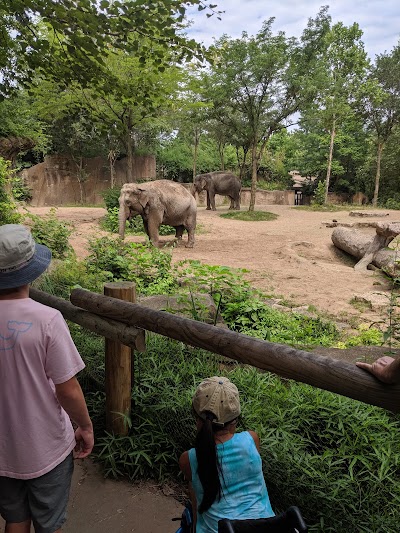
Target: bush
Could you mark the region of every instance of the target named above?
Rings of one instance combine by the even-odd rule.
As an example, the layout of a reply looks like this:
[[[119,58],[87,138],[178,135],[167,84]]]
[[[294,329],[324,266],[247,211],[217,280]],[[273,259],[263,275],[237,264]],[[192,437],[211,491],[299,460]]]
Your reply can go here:
[[[21,177],[16,177],[12,179],[12,192],[15,199],[20,202],[24,202],[29,203],[32,199],[32,190],[26,186],[24,181]]]
[[[101,194],[104,200],[106,207],[107,211],[117,208],[118,210],[119,206],[119,198],[121,189],[120,187],[118,188],[112,188],[104,190]]]
[[[10,195],[7,191],[7,188],[11,188],[11,184],[13,175],[13,172],[10,168],[10,162],[0,157],[0,225],[11,224],[17,224],[21,222],[22,216],[17,211],[17,206]]]
[[[158,286],[162,287],[162,291],[168,293],[176,288],[176,282],[170,271],[171,265],[171,252],[160,250],[151,245],[146,245],[125,242],[118,238],[104,237],[99,239],[89,241],[89,248],[90,254],[86,260],[87,269],[91,274],[102,273],[112,281],[131,281],[136,283],[138,292],[144,294],[158,294]]]
[[[400,210],[400,200],[398,199],[392,198],[388,198],[383,206],[387,209]]]
[[[325,192],[326,186],[324,181],[319,181],[314,191],[312,198],[312,204],[317,205],[321,205],[325,204]]]
[[[48,215],[40,216],[27,212],[26,218],[30,219],[31,232],[36,242],[47,246],[52,252],[53,257],[61,259],[66,257],[68,253],[71,253],[72,249],[69,243],[69,238],[72,232],[73,226],[69,223],[58,221],[56,214],[57,210],[52,207]]]

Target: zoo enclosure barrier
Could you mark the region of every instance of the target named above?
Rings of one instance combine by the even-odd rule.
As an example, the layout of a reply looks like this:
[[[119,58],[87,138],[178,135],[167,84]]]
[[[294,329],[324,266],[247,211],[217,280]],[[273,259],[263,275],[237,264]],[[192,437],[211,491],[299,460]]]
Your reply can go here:
[[[57,309],[68,319],[106,338],[106,417],[108,430],[124,436],[128,430],[120,414],[130,414],[131,382],[131,359],[133,350],[145,352],[145,330],[150,331],[195,347],[201,348],[248,365],[274,373],[284,378],[292,379],[369,404],[383,408],[396,413],[400,412],[400,385],[384,385],[371,375],[349,362],[311,353],[284,345],[262,340],[162,311],[156,311],[135,303],[135,284],[128,282],[105,284],[105,296],[82,289],[73,289],[69,302],[31,287],[30,295],[34,300]]]

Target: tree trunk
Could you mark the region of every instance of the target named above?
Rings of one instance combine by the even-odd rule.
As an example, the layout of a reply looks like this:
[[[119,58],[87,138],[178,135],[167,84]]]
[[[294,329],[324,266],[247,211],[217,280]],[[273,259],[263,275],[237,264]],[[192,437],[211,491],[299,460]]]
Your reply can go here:
[[[195,180],[194,179],[197,174],[197,162],[198,150],[200,139],[200,135],[199,131],[195,127],[194,134],[194,144],[193,163],[193,181]]]
[[[115,184],[115,164],[117,157],[117,152],[114,150],[110,150],[108,156],[110,167],[110,184],[111,188],[114,188]]]
[[[328,202],[328,195],[330,179],[332,164],[333,154],[335,135],[336,137],[336,121],[337,120],[333,119],[330,141],[330,146],[328,160],[327,172],[326,176],[325,197],[324,203],[327,204]]]
[[[377,151],[377,164],[375,182],[375,187],[374,191],[373,202],[372,203],[373,207],[377,207],[378,196],[379,192],[380,179],[381,167],[381,159],[383,148],[383,142],[379,141],[378,140]]]
[[[132,131],[128,130],[127,137],[127,182],[134,182],[133,175],[133,141],[131,136],[131,132]]]
[[[355,270],[361,270],[366,267],[371,263],[383,270],[388,276],[395,277],[399,276],[398,251],[386,247],[400,232],[400,224],[396,223],[382,224],[376,224],[376,235],[372,237],[360,231],[340,226],[333,230],[331,238],[334,245],[359,260],[355,266]]]
[[[219,142],[218,145],[218,150],[220,158],[220,164],[221,162],[220,168],[221,166],[220,170],[223,171],[225,170],[224,158],[225,150],[225,142]]]
[[[258,162],[257,153],[257,145],[255,141],[254,142],[252,148],[252,172],[251,191],[250,200],[249,211],[254,211],[255,205],[256,196],[257,182],[257,166]]]

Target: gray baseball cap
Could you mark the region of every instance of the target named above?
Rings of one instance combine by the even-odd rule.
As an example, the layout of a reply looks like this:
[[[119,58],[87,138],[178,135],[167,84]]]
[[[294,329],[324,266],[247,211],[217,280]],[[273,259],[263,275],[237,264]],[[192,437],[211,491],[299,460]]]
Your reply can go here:
[[[46,246],[35,243],[30,231],[24,225],[10,224],[0,226],[0,289],[6,289],[19,287],[30,283],[40,276],[48,267],[51,261],[51,250]]]

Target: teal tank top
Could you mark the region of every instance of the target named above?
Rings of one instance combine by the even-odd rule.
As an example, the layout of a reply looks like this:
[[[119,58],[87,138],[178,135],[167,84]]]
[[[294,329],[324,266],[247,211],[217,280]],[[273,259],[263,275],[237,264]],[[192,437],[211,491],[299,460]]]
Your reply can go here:
[[[218,458],[222,466],[223,478],[220,477],[223,494],[220,501],[216,500],[206,512],[197,515],[196,533],[218,533],[218,521],[224,518],[237,519],[248,519],[267,518],[275,515],[271,506],[262,470],[262,462],[253,438],[248,432],[235,433],[230,440],[217,445]],[[203,496],[203,488],[197,473],[198,467],[196,452],[193,447],[188,452],[192,476],[192,484],[199,507]]]

